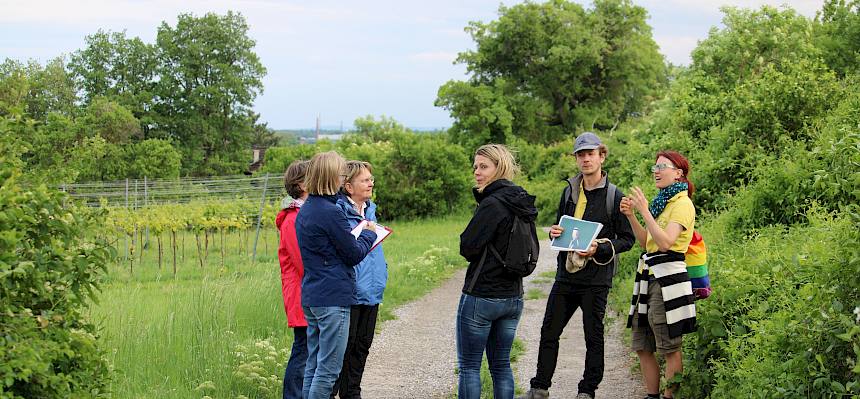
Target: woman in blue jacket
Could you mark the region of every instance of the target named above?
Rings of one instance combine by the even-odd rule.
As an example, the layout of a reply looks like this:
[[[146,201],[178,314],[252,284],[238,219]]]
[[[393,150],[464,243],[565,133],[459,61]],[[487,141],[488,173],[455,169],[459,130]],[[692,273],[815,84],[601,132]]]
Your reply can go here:
[[[341,369],[349,332],[350,306],[355,303],[356,288],[354,267],[366,257],[376,238],[374,223],[370,222],[357,239],[350,233],[351,227],[342,210],[336,205],[337,193],[345,177],[345,161],[338,153],[331,151],[315,155],[309,163],[305,183],[309,196],[296,218],[296,233],[304,268],[302,283],[302,307],[308,324],[307,331],[308,353],[303,386],[303,397],[311,399],[328,399]]]
[[[335,388],[341,399],[361,399],[361,381],[370,347],[373,340],[379,305],[382,301],[388,275],[382,245],[375,247],[355,268],[356,274],[357,295],[356,302],[351,308],[349,337],[342,370]],[[376,204],[371,201],[374,184],[371,164],[361,161],[348,161],[346,168],[346,179],[337,203],[343,211],[353,228],[363,220],[376,222]]]

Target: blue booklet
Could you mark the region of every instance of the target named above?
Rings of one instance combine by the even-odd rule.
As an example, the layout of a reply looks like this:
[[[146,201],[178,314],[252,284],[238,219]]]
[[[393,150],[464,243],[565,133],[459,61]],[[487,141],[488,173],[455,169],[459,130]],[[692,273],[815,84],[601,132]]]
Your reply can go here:
[[[563,230],[562,234],[551,241],[551,249],[559,251],[586,251],[589,247],[591,243],[597,236],[602,228],[602,223],[587,221],[566,215],[562,215],[559,224]]]

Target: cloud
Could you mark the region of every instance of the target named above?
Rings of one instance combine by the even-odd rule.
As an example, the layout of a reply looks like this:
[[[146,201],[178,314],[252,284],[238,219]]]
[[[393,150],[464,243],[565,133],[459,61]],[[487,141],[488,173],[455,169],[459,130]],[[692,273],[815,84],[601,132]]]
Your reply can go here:
[[[757,9],[764,5],[779,7],[784,5],[792,8],[801,14],[809,17],[813,17],[817,11],[821,9],[823,4],[824,0],[660,0],[658,3],[652,0],[644,1],[648,8],[658,6],[660,2],[665,7],[686,9],[691,11],[706,12],[716,14],[720,13],[719,9],[724,6]]]
[[[696,47],[702,38],[694,36],[655,36],[654,39],[660,48],[660,52],[666,57],[666,60],[676,65],[686,65],[690,64],[691,60],[690,54]]]

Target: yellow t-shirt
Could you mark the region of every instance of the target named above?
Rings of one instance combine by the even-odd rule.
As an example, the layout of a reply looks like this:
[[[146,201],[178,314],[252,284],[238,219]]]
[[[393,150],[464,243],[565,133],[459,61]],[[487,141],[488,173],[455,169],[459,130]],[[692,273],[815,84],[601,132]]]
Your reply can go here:
[[[670,222],[674,222],[680,224],[684,229],[670,248],[670,251],[682,253],[686,253],[687,249],[692,238],[695,220],[695,209],[686,189],[678,193],[669,200],[663,212],[657,217],[656,222],[664,231]],[[646,247],[646,251],[650,253],[658,251],[658,247],[650,233],[647,234]]]
[[[577,202],[574,213],[574,218],[582,219],[586,207],[587,201],[584,191],[584,186],[582,181],[579,188],[579,194]]]

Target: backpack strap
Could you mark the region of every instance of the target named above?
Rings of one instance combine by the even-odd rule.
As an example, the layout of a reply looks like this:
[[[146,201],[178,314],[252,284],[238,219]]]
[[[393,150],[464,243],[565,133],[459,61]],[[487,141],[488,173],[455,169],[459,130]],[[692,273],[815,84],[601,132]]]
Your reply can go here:
[[[617,186],[611,183],[607,183],[606,204],[606,211],[611,223],[614,219],[615,207],[614,205],[616,197],[617,190]]]
[[[484,249],[482,256],[476,269],[468,288],[467,293],[471,293],[473,290],[482,269],[485,261],[488,250],[487,249],[488,247],[492,247],[492,244],[488,244]],[[494,248],[493,252],[497,253]]]
[[[606,205],[606,210],[609,222],[614,224],[614,220],[617,213],[617,210],[615,206],[615,200],[618,192],[617,186],[611,183],[607,182]],[[612,247],[613,255],[610,261],[612,262],[612,269],[613,276],[617,274],[618,257],[615,252],[614,245],[610,242],[609,242]],[[612,225],[613,234],[613,238],[617,238],[617,233]]]

